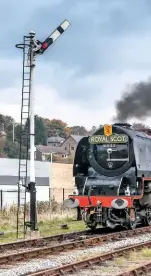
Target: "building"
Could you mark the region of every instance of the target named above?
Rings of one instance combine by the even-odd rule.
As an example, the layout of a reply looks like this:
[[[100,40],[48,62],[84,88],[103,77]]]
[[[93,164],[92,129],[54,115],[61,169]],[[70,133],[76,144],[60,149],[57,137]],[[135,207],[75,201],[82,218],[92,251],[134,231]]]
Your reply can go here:
[[[18,192],[17,194],[18,188],[18,179],[19,161],[18,159],[0,158],[0,190],[1,194],[0,199],[0,206],[2,206],[12,204],[17,204]],[[51,183],[50,172],[50,163],[48,162],[43,162],[35,161],[35,173],[36,179],[37,200],[49,200],[49,188]],[[30,173],[29,166],[30,161],[28,161],[28,170],[27,168],[28,176],[27,183],[31,182],[30,181],[29,174]],[[31,194],[27,193],[27,202],[29,201],[30,195]],[[22,194],[21,199],[21,203],[24,198],[24,194]]]
[[[69,152],[72,156],[73,157],[74,157],[76,148],[80,140],[84,137],[86,136],[76,135],[69,135],[62,144],[61,146],[62,150],[69,151]]]
[[[19,160],[19,159],[4,158],[0,158],[0,185],[17,185],[18,179]],[[45,163],[37,161],[35,161],[35,166],[36,184],[39,186],[49,186],[49,162],[45,162]],[[28,173],[28,183],[29,181],[29,165],[30,161],[28,161],[27,169]]]
[[[51,136],[53,137],[48,137],[47,142],[47,146],[51,146],[56,147],[62,146],[61,145],[64,141],[65,139],[61,137],[57,136]]]
[[[59,146],[60,147],[54,146],[47,146],[40,145],[36,146],[36,160],[42,161],[46,161],[48,156],[49,156],[52,152],[55,157],[55,155],[59,156],[58,155],[63,159],[67,158],[69,154],[69,151],[68,150],[64,150]]]
[[[60,146],[49,146],[37,145],[36,148],[36,160],[42,161],[46,161],[47,160],[47,156],[53,153],[53,155],[59,156],[61,159],[65,159],[69,156],[71,155],[74,159],[75,152],[77,145],[79,142],[84,136],[76,135],[69,135],[64,141]]]

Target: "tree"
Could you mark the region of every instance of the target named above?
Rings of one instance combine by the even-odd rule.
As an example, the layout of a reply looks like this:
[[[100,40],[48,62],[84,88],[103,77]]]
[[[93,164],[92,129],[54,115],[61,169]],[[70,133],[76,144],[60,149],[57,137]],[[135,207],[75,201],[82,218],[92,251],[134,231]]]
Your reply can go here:
[[[14,140],[19,143],[20,143],[20,128],[21,124],[17,123],[19,124],[15,124],[14,127]],[[11,140],[12,140],[12,139],[11,138]]]
[[[37,115],[35,115],[35,144],[38,145],[47,145],[47,132],[46,127],[44,121],[45,120]],[[27,120],[25,126],[24,130],[27,134],[27,136],[30,132],[30,120]],[[29,141],[28,142],[29,144]]]
[[[77,135],[85,136],[89,133],[88,132],[85,128],[86,127],[80,126],[72,126],[74,127],[70,127],[71,132],[70,133],[70,134]]]
[[[43,118],[42,118],[38,116],[36,116],[35,125],[35,144],[38,145],[47,145],[47,133],[46,126],[45,126]]]
[[[97,130],[96,126],[91,127],[93,128],[87,133],[90,135],[91,135]]]
[[[0,114],[0,126],[2,130],[2,125],[4,126],[4,130],[7,134],[7,139],[11,140],[13,137],[13,124],[15,123],[14,119],[10,116],[4,115]]]
[[[8,156],[2,151],[4,150],[0,150],[0,158],[6,158]]]
[[[44,119],[47,131],[48,137],[55,136],[59,136],[63,138],[66,138],[67,137],[67,133],[68,131],[67,124],[64,122],[60,120],[56,119],[51,120],[45,119]],[[67,129],[66,131],[66,127]]]
[[[18,142],[14,142],[10,141],[7,140],[4,148],[4,153],[8,156],[6,157],[13,158],[19,158],[19,156],[20,146]],[[23,145],[22,150],[22,158],[26,158],[27,152],[26,146],[25,148]]]
[[[143,129],[146,130],[144,129],[148,130],[146,129],[150,130],[151,128],[150,127],[145,125],[141,123],[133,123],[132,127],[136,130],[140,130],[138,129],[143,130]]]

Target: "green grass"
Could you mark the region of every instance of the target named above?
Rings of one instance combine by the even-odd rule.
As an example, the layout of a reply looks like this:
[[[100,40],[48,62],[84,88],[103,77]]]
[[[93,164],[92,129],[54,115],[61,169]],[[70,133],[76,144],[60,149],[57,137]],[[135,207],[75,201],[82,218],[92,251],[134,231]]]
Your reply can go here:
[[[53,235],[55,235],[70,232],[84,230],[86,229],[84,223],[80,221],[81,222],[74,221],[72,220],[67,222],[64,218],[64,220],[60,220],[58,219],[57,221],[51,220],[41,222],[40,220],[39,225],[39,230],[42,236]],[[65,224],[63,223],[67,224],[66,223],[68,224],[68,229],[60,229],[61,224]]]
[[[73,221],[77,218],[76,217],[75,213],[71,212],[65,213],[65,212],[61,214],[54,214],[46,213],[38,215],[38,226],[40,234],[41,237],[55,235],[70,232],[84,230],[86,229],[85,225],[83,221]],[[0,231],[4,232],[4,237],[0,235],[0,243],[15,241],[16,239],[16,215],[6,211],[0,213]],[[68,229],[61,229],[61,224],[66,224],[68,225]],[[23,238],[22,234],[19,238]]]

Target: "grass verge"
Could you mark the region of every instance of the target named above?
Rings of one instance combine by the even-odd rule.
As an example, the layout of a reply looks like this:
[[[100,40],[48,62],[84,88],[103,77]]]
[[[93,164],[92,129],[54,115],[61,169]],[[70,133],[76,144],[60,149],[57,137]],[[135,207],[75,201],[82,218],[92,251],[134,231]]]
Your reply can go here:
[[[71,211],[73,212],[63,212],[62,214],[56,213],[51,215],[48,211],[47,213],[42,213],[38,215],[38,226],[40,234],[41,237],[55,235],[70,232],[84,230],[86,229],[84,223],[81,221],[76,221],[76,212]],[[4,232],[4,236],[0,236],[0,243],[15,241],[16,239],[16,214],[11,213],[7,211],[0,213],[0,232]],[[66,224],[68,225],[68,229],[61,229],[61,224]],[[23,235],[20,235],[20,238],[23,238]],[[22,231],[23,227],[19,229]]]

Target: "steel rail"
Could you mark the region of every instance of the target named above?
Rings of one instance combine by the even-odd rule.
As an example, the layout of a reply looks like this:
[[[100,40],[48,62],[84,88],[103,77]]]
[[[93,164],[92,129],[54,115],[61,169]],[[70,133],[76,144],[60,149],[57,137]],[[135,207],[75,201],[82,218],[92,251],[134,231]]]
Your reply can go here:
[[[49,243],[53,241],[64,241],[68,239],[73,239],[81,235],[88,235],[92,233],[92,231],[90,230],[82,230],[84,231],[70,232],[62,234],[55,235],[38,238],[33,239],[29,239],[18,241],[8,243],[4,243],[0,244],[0,252],[4,252],[2,251],[7,250],[17,249],[25,247],[31,247],[47,245]]]
[[[1,255],[0,258],[0,265],[8,264],[13,263],[19,261],[23,261],[27,260],[46,256],[63,252],[80,248],[86,248],[91,246],[95,246],[99,244],[101,244],[105,242],[116,241],[127,237],[131,237],[137,235],[151,232],[151,227],[142,227],[144,228],[139,228],[132,230],[123,231],[117,232],[111,233],[113,234],[100,235],[80,240],[76,240],[62,244],[46,246],[40,248],[36,248],[28,250],[15,253],[10,253],[6,255]]]
[[[147,262],[141,265],[137,266],[136,266],[132,269],[125,271],[122,272],[115,275],[116,276],[142,276],[147,275],[147,273],[151,272],[151,261],[150,261],[148,262]]]
[[[4,243],[0,244],[0,253],[6,250],[10,250],[17,249],[25,247],[25,248],[36,247],[44,246],[49,244],[52,242],[63,242],[63,241],[75,239],[81,236],[96,234],[100,234],[111,233],[116,232],[112,229],[110,229],[106,227],[107,228],[97,228],[94,233],[91,229],[78,231],[65,233],[61,234],[43,237],[31,239],[26,239],[24,240],[7,243]]]
[[[149,242],[142,243],[135,245],[123,247],[117,250],[103,254],[102,254],[98,256],[92,257],[82,261],[72,263],[58,267],[39,271],[32,273],[28,273],[28,276],[58,276],[65,275],[68,273],[77,273],[81,270],[79,269],[85,269],[90,267],[94,265],[101,265],[106,261],[112,260],[115,258],[119,257],[124,256],[130,252],[134,250],[139,250],[143,248],[150,248],[151,246],[151,241],[147,241]],[[122,274],[117,275],[119,276],[120,275],[125,276],[140,275],[138,274],[124,274],[124,272],[122,272]],[[151,264],[151,261],[149,266],[149,262],[148,264],[148,268]],[[144,276],[144,274],[139,274],[142,275]],[[133,270],[134,271],[136,268],[133,269]]]

